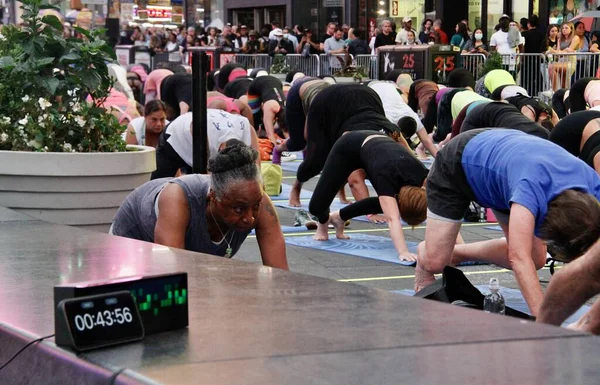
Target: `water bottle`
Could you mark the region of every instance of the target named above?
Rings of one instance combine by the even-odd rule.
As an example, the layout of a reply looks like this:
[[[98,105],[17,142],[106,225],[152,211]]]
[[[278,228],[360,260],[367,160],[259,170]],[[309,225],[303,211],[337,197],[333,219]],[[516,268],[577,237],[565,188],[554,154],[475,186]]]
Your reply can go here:
[[[505,302],[503,296],[499,293],[500,287],[498,278],[491,278],[489,285],[490,293],[485,296],[483,304],[483,310],[488,313],[505,314]]]

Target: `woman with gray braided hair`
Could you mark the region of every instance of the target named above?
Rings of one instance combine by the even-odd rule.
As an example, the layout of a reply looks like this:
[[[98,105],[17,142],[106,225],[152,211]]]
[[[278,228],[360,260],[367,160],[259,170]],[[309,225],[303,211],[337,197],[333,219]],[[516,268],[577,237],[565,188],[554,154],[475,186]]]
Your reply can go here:
[[[230,258],[237,252],[249,233],[254,229],[264,265],[288,270],[284,239],[276,212],[269,198],[263,190],[260,170],[256,162],[258,152],[237,139],[228,140],[225,148],[209,161],[210,175],[191,174],[177,178],[165,178],[153,180],[139,187],[130,194],[117,212],[110,230],[112,234],[192,251]]]

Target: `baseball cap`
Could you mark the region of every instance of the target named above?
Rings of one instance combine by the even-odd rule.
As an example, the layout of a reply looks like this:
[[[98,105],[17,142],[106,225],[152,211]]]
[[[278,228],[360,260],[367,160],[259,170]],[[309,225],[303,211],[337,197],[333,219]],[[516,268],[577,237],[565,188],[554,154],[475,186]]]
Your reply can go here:
[[[503,14],[500,18],[499,20],[503,20],[502,19],[506,18],[510,20],[510,18],[507,14]]]
[[[283,36],[283,34],[282,29],[278,28],[277,28],[273,30],[273,34],[276,36]]]
[[[403,23],[412,22],[412,21],[411,17],[406,16],[406,17],[403,18]]]
[[[241,25],[240,29],[247,29],[247,26],[245,25]]]
[[[255,30],[251,30],[249,33],[249,36],[256,36],[258,35],[256,31]]]
[[[307,33],[311,33],[312,35],[312,30],[308,28],[304,29],[304,31],[305,35]]]

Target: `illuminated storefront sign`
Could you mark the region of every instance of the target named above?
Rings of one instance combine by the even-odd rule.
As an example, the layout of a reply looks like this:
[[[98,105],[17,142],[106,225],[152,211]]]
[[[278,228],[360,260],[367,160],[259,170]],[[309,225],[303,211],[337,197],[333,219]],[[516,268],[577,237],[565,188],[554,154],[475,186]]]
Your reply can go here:
[[[172,12],[171,7],[162,7],[146,6],[147,15],[147,19],[151,21],[154,20],[154,21],[161,20],[165,21],[166,20],[170,21],[172,16]],[[134,9],[134,15],[133,19],[136,20],[140,19],[140,15],[138,13],[138,9],[136,6]]]

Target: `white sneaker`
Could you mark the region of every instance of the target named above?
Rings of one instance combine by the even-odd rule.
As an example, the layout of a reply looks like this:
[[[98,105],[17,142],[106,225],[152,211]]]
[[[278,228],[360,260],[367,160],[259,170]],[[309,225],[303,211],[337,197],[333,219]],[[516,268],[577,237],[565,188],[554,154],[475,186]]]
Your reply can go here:
[[[294,154],[290,152],[282,152],[281,155],[281,162],[289,162],[295,160],[296,160],[297,156]]]

